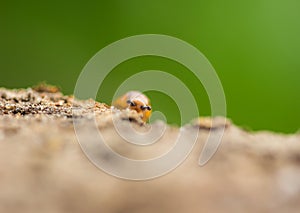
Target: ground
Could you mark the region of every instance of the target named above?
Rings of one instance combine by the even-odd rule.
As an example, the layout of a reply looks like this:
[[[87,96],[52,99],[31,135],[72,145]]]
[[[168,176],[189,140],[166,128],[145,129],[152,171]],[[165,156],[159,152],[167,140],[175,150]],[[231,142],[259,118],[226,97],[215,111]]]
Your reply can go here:
[[[86,129],[83,137],[89,137],[89,122],[95,118],[96,125],[106,138],[107,144],[120,155],[136,159],[148,159],[164,153],[172,146],[179,131],[178,127],[167,126],[159,122],[153,124],[153,128],[162,126],[166,127],[165,135],[155,144],[141,148],[125,142],[114,130],[114,120],[125,126],[133,125],[135,129],[146,130],[151,126],[144,123],[135,112],[126,110],[121,111],[111,108],[105,104],[90,100],[80,101],[71,96],[63,96],[57,88],[43,85],[34,88],[15,90],[0,89],[0,212],[95,212],[232,212],[299,212],[300,206],[300,134],[287,135],[264,131],[256,132],[248,132],[236,126],[227,119],[217,118],[203,118],[194,120],[189,127],[188,132],[198,128],[200,132],[194,148],[185,161],[173,171],[158,178],[145,181],[131,181],[111,176],[95,166],[82,151],[74,130],[74,120],[80,128]],[[226,126],[220,147],[210,161],[203,166],[199,166],[198,162],[201,151],[209,133],[214,135],[221,126]],[[95,155],[106,160],[113,166],[119,166],[103,150],[96,150]],[[212,119],[218,119],[214,126],[210,126]]]

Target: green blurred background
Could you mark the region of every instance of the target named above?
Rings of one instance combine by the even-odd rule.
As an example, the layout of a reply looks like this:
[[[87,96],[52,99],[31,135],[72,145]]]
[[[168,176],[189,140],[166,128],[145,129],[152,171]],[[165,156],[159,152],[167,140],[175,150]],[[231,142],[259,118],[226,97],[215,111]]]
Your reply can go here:
[[[171,1],[84,1],[80,2],[70,1],[29,1],[0,1],[0,86],[11,88],[27,87],[42,81],[60,86],[65,94],[72,94],[78,76],[86,63],[99,50],[112,42],[131,35],[151,33],[170,35],[184,40],[198,48],[209,60],[216,70],[222,82],[227,99],[228,115],[237,124],[254,130],[265,129],[283,132],[296,132],[300,126],[300,100],[299,96],[300,86],[300,0],[263,0],[243,1],[235,0],[223,1],[219,0]],[[100,101],[109,102],[118,84],[132,74],[149,69],[158,69],[167,71],[179,77],[190,86],[200,106],[201,115],[209,115],[210,110],[206,94],[201,85],[185,68],[172,61],[156,57],[145,57],[131,59],[121,64],[112,71],[101,88],[102,93],[98,97]],[[169,123],[179,123],[176,104],[160,93],[149,92],[154,108],[166,112]]]

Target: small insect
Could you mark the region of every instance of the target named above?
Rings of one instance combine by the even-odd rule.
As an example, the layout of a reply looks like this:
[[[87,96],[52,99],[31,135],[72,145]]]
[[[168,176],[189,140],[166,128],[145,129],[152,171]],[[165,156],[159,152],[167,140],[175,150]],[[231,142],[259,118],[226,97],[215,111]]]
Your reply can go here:
[[[151,115],[151,111],[152,109],[150,103],[150,101],[147,96],[137,91],[130,91],[125,94],[117,99],[113,102],[113,106],[120,109],[124,109],[129,108],[129,109],[137,111],[141,116],[142,120],[145,122],[148,120]]]

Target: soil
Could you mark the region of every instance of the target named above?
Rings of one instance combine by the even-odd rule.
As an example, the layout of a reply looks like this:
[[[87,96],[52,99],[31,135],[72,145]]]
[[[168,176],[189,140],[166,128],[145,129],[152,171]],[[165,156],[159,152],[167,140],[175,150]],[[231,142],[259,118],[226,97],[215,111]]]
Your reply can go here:
[[[199,118],[194,120],[187,131],[200,130],[199,136],[193,149],[185,161],[174,170],[160,177],[145,181],[131,181],[111,176],[94,165],[83,152],[75,134],[74,122],[86,130],[84,137],[90,138],[89,126],[91,119],[103,134],[108,145],[116,152],[129,158],[146,160],[165,153],[173,144],[180,129],[158,122],[151,125],[143,122],[135,111],[113,109],[107,105],[93,100],[78,100],[71,96],[63,96],[56,87],[42,86],[17,90],[0,89],[0,212],[52,212],[131,212],[256,212],[299,212],[300,206],[300,134],[282,134],[265,131],[249,132],[237,127],[226,118]],[[115,120],[125,126],[133,126],[136,130],[146,131],[150,128],[166,127],[165,133],[156,144],[142,147],[133,146],[118,135],[114,127]],[[226,128],[219,148],[211,160],[203,166],[199,166],[198,162],[201,151],[209,134],[214,135],[221,126]],[[108,161],[112,166],[116,164],[104,150],[95,150],[96,155]]]

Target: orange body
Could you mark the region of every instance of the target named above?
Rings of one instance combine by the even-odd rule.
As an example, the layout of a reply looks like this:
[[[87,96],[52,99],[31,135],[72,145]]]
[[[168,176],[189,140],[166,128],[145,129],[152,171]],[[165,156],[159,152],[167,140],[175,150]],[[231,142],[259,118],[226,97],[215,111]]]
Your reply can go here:
[[[117,107],[115,108],[124,109],[129,108],[129,109],[137,111],[141,116],[142,120],[145,122],[148,120],[151,115],[151,107],[149,99],[143,94],[137,91],[130,91],[125,94],[113,102],[113,106]]]

